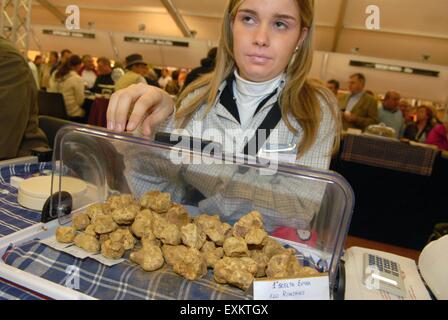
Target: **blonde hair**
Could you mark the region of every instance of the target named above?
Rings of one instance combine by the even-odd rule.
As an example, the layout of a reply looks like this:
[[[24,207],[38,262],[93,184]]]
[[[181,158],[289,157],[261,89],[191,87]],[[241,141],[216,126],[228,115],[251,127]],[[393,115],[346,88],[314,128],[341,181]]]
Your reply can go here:
[[[336,135],[334,151],[339,147],[340,123],[339,114],[335,108],[337,102],[333,94],[321,83],[307,79],[312,64],[314,47],[313,48],[314,28],[314,0],[296,0],[299,8],[301,28],[308,28],[308,34],[293,56],[286,70],[286,83],[279,98],[279,103],[282,113],[282,118],[289,130],[296,135],[297,131],[292,125],[286,115],[291,114],[298,122],[304,131],[300,144],[298,156],[305,154],[312,146],[316,140],[322,116],[318,96],[322,98],[330,108],[336,124]],[[217,98],[219,88],[224,80],[228,78],[236,67],[233,51],[232,25],[238,10],[244,0],[230,0],[223,19],[221,35],[217,56],[216,65],[214,71],[201,77],[189,85],[179,96],[176,105],[177,110],[176,117],[180,127],[185,127],[193,115],[203,104],[207,105],[206,114],[210,111]],[[193,95],[182,104],[185,98],[201,87],[197,94]]]

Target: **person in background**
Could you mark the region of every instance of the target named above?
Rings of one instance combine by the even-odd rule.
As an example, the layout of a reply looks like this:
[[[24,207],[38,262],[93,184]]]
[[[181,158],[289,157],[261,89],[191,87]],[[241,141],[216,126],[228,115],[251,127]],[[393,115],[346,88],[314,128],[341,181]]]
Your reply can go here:
[[[36,56],[34,60],[34,64],[36,65],[38,72],[39,80],[39,84],[42,77],[42,71],[44,63],[43,57],[40,55],[36,55]]]
[[[171,75],[170,77],[170,72],[167,68],[163,68],[162,70],[162,74],[158,81],[160,88],[165,89],[166,86],[172,79]]]
[[[126,88],[134,84],[142,83],[147,84],[145,77],[148,71],[148,65],[143,59],[142,55],[138,54],[133,54],[126,57],[126,66],[127,72],[116,82],[115,87],[116,91]]]
[[[0,111],[2,116],[0,118],[0,160],[8,159],[31,155],[31,149],[39,147],[44,147],[48,148],[48,142],[46,136],[39,127],[38,122],[37,88],[31,71],[27,62],[13,44],[0,36]]]
[[[404,99],[401,99],[399,103],[399,108],[402,113],[404,119],[405,125],[409,124],[409,123],[413,122],[413,116],[411,113],[412,106]]]
[[[440,150],[448,151],[448,113],[446,113],[443,120],[441,124],[438,124],[430,131],[426,140],[426,144],[436,145]]]
[[[367,90],[364,92],[374,98],[376,98],[375,93],[374,92],[370,90]]]
[[[54,67],[51,71],[51,75],[55,72],[64,64],[68,61],[68,60],[73,54],[69,49],[66,49],[62,50],[60,55],[60,59],[56,67]]]
[[[188,73],[187,69],[182,68],[179,72],[178,83],[180,88],[182,89],[184,86]]]
[[[73,53],[68,49],[65,49],[61,51],[61,55],[60,64],[61,65],[67,62],[70,57],[71,57]]]
[[[401,97],[399,93],[394,91],[388,91],[386,94],[384,99],[382,103],[382,107],[379,110],[379,122],[383,123],[387,126],[393,128],[395,131],[397,139],[403,134],[404,128],[404,118],[401,111],[399,109],[399,104]]]
[[[80,71],[80,75],[84,81],[86,89],[92,89],[94,85],[97,77],[97,73],[94,62],[92,56],[88,55],[84,55],[82,58],[83,67]]]
[[[344,130],[351,128],[364,130],[369,126],[378,123],[378,108],[376,100],[366,92],[364,90],[366,83],[366,79],[364,75],[360,73],[356,73],[350,77],[349,88],[350,93],[343,98],[341,102],[341,108],[343,112],[343,126]]]
[[[418,142],[425,143],[428,135],[434,126],[433,121],[434,116],[432,110],[427,106],[420,106],[417,110],[417,122],[413,122],[407,125],[404,132],[404,138]]]
[[[211,72],[215,69],[217,51],[217,47],[214,47],[209,50],[207,54],[207,57],[201,60],[201,66],[194,69],[188,74],[184,83],[182,87],[182,91],[183,89],[203,75]]]
[[[338,92],[340,87],[340,83],[336,80],[334,79],[332,79],[327,82],[327,88],[334,93],[335,96],[338,97]]]
[[[52,76],[50,80],[49,92],[54,92],[61,93],[63,96],[68,117],[71,121],[83,123],[85,122],[85,111],[82,107],[85,99],[84,88],[84,80],[78,75],[82,67],[82,59],[77,55],[72,55]]]
[[[171,76],[172,78],[172,80],[166,85],[165,90],[166,91],[171,95],[176,96],[180,91],[180,87],[178,83],[179,73],[178,69],[177,71],[176,69],[175,71],[173,71]]]
[[[33,75],[37,88],[40,89],[40,78],[41,78],[40,74],[41,74],[40,69],[42,62],[42,56],[38,55],[37,55],[34,60],[35,61],[29,61],[28,63]]]
[[[98,76],[91,90],[92,92],[101,94],[102,90],[101,85],[112,86],[115,84],[111,76],[112,75],[112,71],[111,62],[108,58],[104,57],[100,57],[97,61],[98,71]]]
[[[115,61],[113,66],[112,68],[112,72],[111,77],[115,84],[116,84],[119,79],[125,74],[125,64],[119,61]]]
[[[150,85],[157,87],[159,87],[158,81],[158,77],[156,71],[155,73],[154,69],[148,67],[147,70],[145,77],[146,82]]]
[[[49,55],[48,62],[42,65],[42,67],[41,88],[44,89],[48,88],[49,84],[49,81],[51,77],[52,70],[56,69],[58,64],[59,56],[57,52],[55,51],[51,51]]]

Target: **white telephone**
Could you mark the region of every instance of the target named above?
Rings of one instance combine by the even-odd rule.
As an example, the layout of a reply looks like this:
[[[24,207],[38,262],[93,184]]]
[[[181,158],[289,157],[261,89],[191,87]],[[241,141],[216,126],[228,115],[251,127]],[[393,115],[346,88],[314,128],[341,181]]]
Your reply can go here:
[[[394,295],[401,297],[406,297],[406,291],[404,283],[404,275],[401,270],[400,265],[396,261],[390,260],[378,255],[374,255],[370,253],[364,253],[364,285],[371,290],[382,290]]]
[[[365,248],[355,247],[350,247],[345,253],[343,259],[345,263],[346,284],[345,295],[345,300],[430,300],[431,298],[421,278],[416,264],[414,260],[389,253]]]

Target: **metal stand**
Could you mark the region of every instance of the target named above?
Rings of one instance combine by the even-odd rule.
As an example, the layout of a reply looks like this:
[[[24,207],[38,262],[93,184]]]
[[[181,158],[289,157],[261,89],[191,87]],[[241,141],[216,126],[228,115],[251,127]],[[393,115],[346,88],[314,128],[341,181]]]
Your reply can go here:
[[[31,16],[32,0],[0,0],[0,6],[1,10],[0,15],[0,35],[14,43],[19,51],[26,57],[29,45],[30,25]]]

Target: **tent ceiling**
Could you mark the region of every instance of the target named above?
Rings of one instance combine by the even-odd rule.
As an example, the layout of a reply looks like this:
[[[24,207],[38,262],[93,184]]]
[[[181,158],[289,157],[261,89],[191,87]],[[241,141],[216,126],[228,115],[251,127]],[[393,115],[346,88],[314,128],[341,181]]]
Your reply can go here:
[[[333,51],[334,47],[336,52],[350,53],[353,48],[360,48],[359,54],[378,56],[386,58],[421,61],[424,53],[431,56],[430,62],[437,64],[448,65],[448,1],[444,0],[377,0],[373,2],[381,9],[381,31],[370,31],[365,29],[366,7],[371,4],[372,0],[316,0],[317,32],[317,50]],[[218,30],[211,32],[210,27],[211,19],[217,27],[228,0],[171,0],[185,18],[193,17],[207,21],[201,31],[201,23],[195,24],[192,19],[185,19],[190,28],[197,31],[197,38],[217,41]],[[76,4],[82,9],[105,11],[113,11],[117,16],[121,12],[133,12],[141,14],[146,12],[169,15],[160,0],[129,0],[125,2],[121,0],[49,0],[63,12],[66,6]],[[346,10],[345,15],[340,16],[341,6],[346,1]],[[181,36],[178,31],[173,31],[172,36],[176,37]],[[96,23],[96,28],[101,29],[101,23]]]

